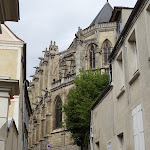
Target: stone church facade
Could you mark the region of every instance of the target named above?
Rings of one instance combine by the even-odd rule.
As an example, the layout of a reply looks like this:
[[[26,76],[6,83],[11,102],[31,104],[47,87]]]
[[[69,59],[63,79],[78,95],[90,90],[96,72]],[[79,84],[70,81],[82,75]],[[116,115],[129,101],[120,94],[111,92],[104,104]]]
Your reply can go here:
[[[74,85],[73,80],[75,76],[79,74],[80,69],[84,70],[88,70],[90,69],[94,70],[99,69],[103,72],[108,71],[109,66],[108,61],[108,57],[116,41],[117,36],[116,31],[117,27],[115,22],[110,22],[113,10],[108,1],[104,6],[100,12],[93,21],[90,26],[85,29],[78,28],[78,32],[76,33],[72,43],[67,50],[59,52],[58,47],[55,42],[51,42],[49,47],[43,52],[45,57],[39,57],[40,61],[39,66],[35,67],[35,74],[31,76],[33,77],[28,90],[29,96],[33,111],[33,115],[30,119],[29,126],[30,131],[29,134],[29,150],[46,150],[50,146],[52,150],[76,150],[80,148],[73,144],[73,140],[71,138],[71,133],[67,132],[61,125],[61,122],[63,122],[66,116],[59,109],[60,105],[66,103],[66,96],[69,91]]]

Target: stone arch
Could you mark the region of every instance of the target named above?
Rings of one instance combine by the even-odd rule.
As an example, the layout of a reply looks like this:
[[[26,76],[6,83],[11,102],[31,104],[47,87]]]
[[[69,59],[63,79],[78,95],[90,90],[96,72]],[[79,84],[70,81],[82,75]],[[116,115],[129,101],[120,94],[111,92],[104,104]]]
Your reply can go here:
[[[111,52],[112,47],[112,43],[107,39],[103,42],[102,46],[101,50],[102,48],[102,54],[103,54],[102,58],[103,62],[103,67],[106,66],[108,66],[108,58]]]
[[[55,99],[54,106],[54,127],[53,125],[54,129],[57,129],[61,127],[62,117],[62,100],[60,96],[58,94]]]

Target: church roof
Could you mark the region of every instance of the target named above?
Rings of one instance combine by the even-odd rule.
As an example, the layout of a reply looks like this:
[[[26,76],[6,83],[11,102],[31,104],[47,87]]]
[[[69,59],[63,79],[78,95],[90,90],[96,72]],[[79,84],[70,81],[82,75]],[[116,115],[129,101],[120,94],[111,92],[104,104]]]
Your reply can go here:
[[[106,4],[104,6],[93,21],[92,22],[90,25],[91,26],[95,24],[96,23],[102,23],[109,22],[110,18],[111,18],[113,9],[109,3],[107,1]]]

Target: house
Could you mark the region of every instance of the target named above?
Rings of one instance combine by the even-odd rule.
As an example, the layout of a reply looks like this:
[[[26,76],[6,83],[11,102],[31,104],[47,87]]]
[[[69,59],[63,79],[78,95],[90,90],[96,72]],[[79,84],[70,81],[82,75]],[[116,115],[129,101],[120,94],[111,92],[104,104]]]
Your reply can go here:
[[[19,38],[4,24],[2,26],[1,24],[2,34],[0,34],[0,78],[3,82],[0,85],[1,88],[5,87],[3,83],[5,81],[7,84],[7,88],[14,91],[14,95],[7,92],[7,99],[8,99],[5,104],[3,103],[2,99],[0,99],[1,107],[7,107],[7,109],[5,109],[5,117],[6,117],[5,121],[1,122],[0,123],[1,124],[0,128],[0,132],[8,133],[8,136],[6,133],[5,140],[6,146],[9,150],[11,145],[7,140],[9,140],[11,132],[7,132],[7,130],[3,130],[3,125],[8,128],[8,117],[13,118],[13,124],[15,123],[16,128],[12,129],[14,130],[17,129],[16,133],[18,133],[17,136],[18,141],[16,141],[18,145],[18,150],[27,150],[28,146],[27,144],[28,134],[28,126],[29,118],[32,112],[32,110],[30,104],[27,90],[28,82],[26,79],[26,44]],[[18,83],[16,90],[15,92],[13,88],[13,84],[17,84]],[[11,87],[8,87],[8,83],[10,83],[9,86]],[[3,95],[3,91],[1,94]],[[0,112],[3,113],[1,110]]]
[[[150,136],[150,116],[149,118],[150,110],[149,98],[150,94],[150,70],[150,30],[149,28],[150,24],[150,0],[138,0],[135,6],[121,31],[117,29],[117,41],[109,57],[109,61],[111,70],[111,77],[110,84],[104,91],[93,106],[91,113],[91,135],[90,139],[91,143],[91,150],[109,150],[113,149],[118,150],[146,150],[150,149],[150,142],[149,144]],[[120,8],[117,8],[113,13],[111,20],[112,21],[116,20],[118,28],[124,19],[123,15],[119,15]],[[124,12],[123,10],[121,14]]]

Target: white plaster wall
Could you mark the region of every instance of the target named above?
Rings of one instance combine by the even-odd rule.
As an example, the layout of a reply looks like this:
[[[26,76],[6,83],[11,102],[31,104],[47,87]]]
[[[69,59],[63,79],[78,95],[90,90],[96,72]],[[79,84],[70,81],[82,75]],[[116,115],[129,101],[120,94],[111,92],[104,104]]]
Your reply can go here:
[[[15,124],[16,124],[18,130],[19,120],[19,96],[14,96],[14,99],[11,99],[11,105],[9,107],[9,117],[11,117],[15,120]]]
[[[15,124],[13,124],[10,131],[8,131],[8,134],[6,144],[6,150],[19,150],[18,147],[18,133],[17,135],[16,129],[14,125]]]

